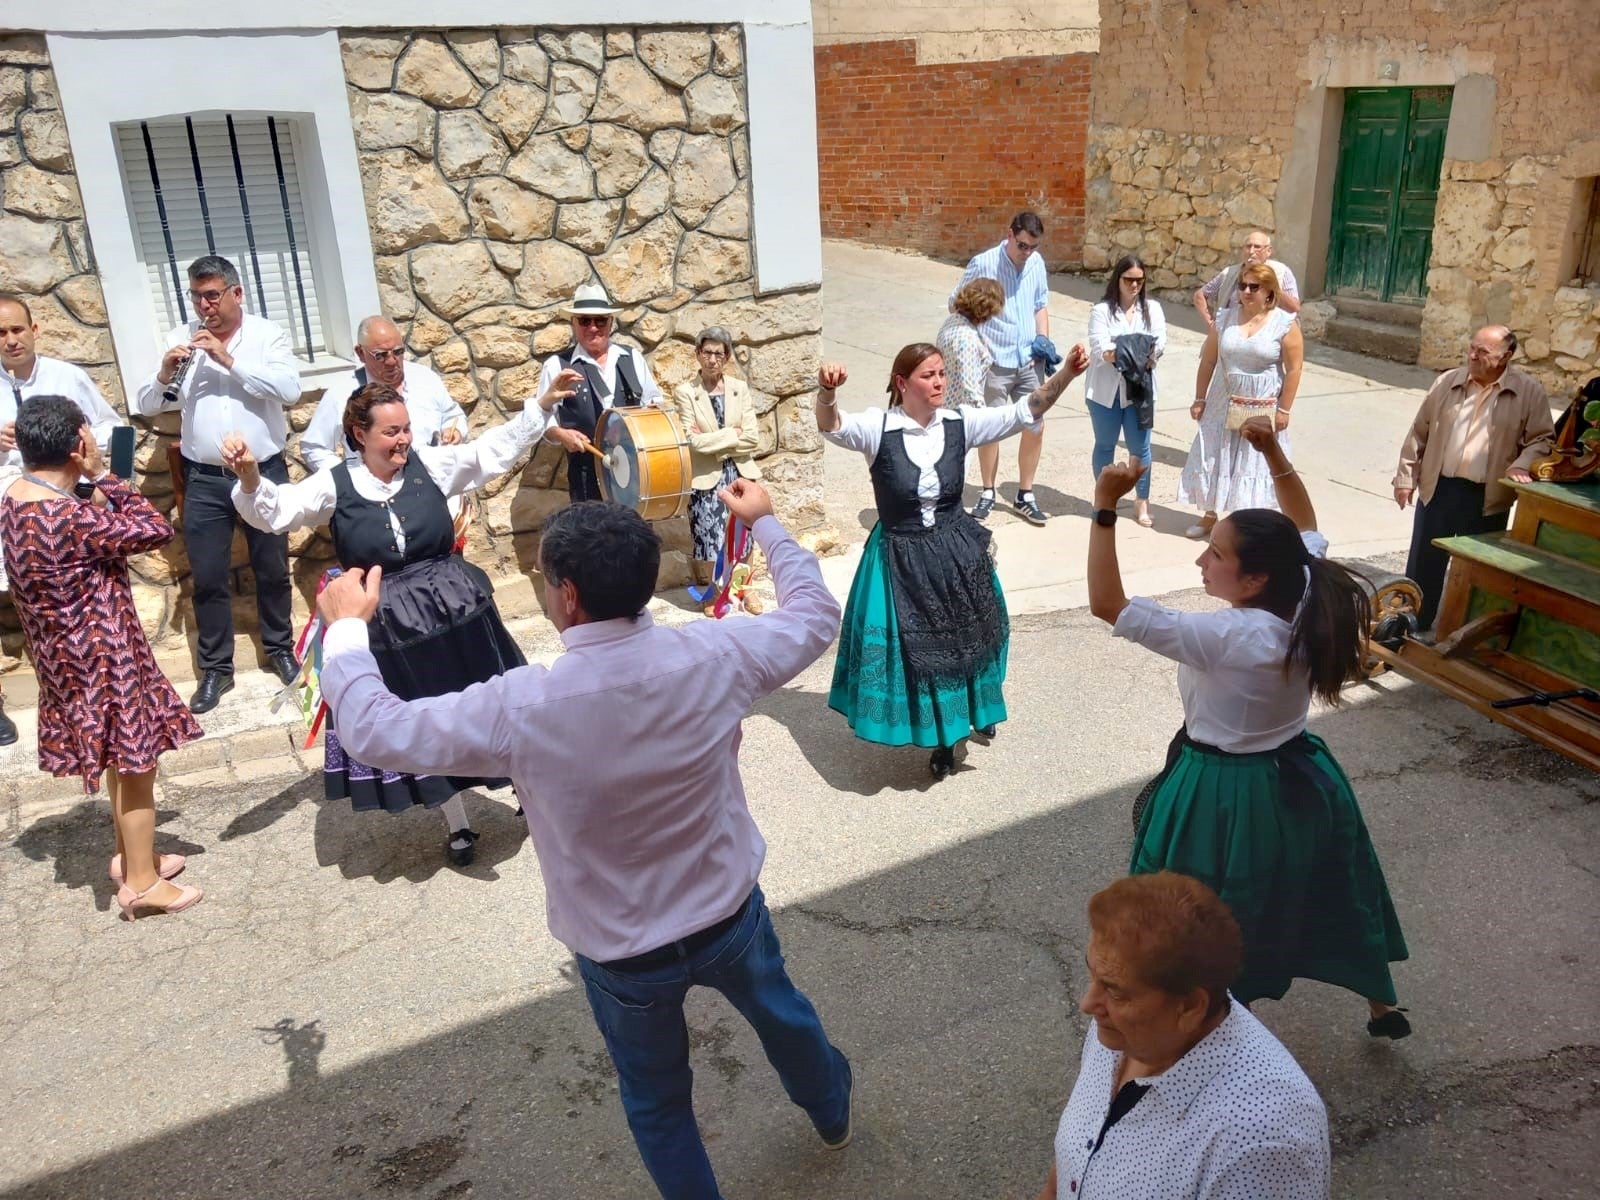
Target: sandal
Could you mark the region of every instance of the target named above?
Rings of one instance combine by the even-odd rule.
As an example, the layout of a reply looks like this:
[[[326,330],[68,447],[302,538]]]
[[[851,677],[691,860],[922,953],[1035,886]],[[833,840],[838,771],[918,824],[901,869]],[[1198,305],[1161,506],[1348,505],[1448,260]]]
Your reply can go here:
[[[158,856],[157,873],[161,879],[170,880],[182,873],[186,865],[186,857],[179,854],[162,854]],[[109,878],[120,886],[124,881],[122,855],[112,855],[108,869]]]
[[[176,899],[164,905],[145,899],[166,881],[159,879],[143,892],[135,892],[125,884],[119,887],[115,898],[121,910],[122,919],[130,922],[146,916],[178,913],[197,903],[204,895],[199,887],[180,885],[170,885],[176,888],[179,894]]]

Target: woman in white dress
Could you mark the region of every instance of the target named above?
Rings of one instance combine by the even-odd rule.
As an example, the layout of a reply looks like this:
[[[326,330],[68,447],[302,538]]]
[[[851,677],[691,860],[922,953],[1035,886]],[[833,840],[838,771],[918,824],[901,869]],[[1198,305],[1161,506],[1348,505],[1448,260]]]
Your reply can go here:
[[[1303,366],[1304,341],[1295,316],[1277,307],[1278,280],[1269,266],[1249,263],[1239,272],[1238,303],[1227,311],[1205,342],[1197,375],[1195,400],[1189,412],[1200,425],[1179,482],[1178,501],[1204,510],[1202,518],[1185,532],[1191,539],[1208,537],[1220,514],[1248,508],[1277,508],[1270,470],[1264,457],[1235,430],[1227,429],[1227,414],[1234,398],[1276,401],[1275,428],[1286,455],[1291,450],[1287,432]]]

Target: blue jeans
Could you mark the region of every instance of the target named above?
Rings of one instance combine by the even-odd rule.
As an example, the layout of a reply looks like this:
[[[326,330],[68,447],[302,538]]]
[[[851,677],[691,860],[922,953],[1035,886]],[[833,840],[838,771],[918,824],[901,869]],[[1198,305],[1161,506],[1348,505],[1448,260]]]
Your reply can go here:
[[[1136,486],[1136,498],[1147,500],[1150,494],[1152,453],[1151,448],[1151,430],[1140,428],[1136,408],[1132,406],[1110,407],[1086,399],[1094,434],[1094,446],[1092,456],[1093,477],[1097,479],[1102,469],[1113,461],[1119,433],[1123,436],[1129,455],[1144,463],[1145,469]]]
[[[755,888],[740,920],[724,936],[685,956],[680,942],[678,963],[624,974],[577,955],[589,1003],[619,1077],[622,1104],[644,1164],[665,1200],[722,1200],[692,1110],[692,1075],[683,1002],[690,987],[697,984],[719,990],[753,1027],[789,1098],[805,1111],[820,1134],[828,1138],[842,1134],[849,1120],[850,1071],[845,1057],[828,1040],[812,1004],[790,981],[760,887]]]

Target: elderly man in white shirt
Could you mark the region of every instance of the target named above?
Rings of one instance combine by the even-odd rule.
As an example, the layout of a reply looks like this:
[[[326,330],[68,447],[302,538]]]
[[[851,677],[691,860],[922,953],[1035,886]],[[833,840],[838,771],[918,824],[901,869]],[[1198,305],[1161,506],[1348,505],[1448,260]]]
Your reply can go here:
[[[183,534],[193,574],[200,683],[189,704],[196,714],[210,711],[233,686],[234,634],[230,585],[233,533],[241,522],[230,499],[234,478],[222,463],[222,440],[236,430],[243,436],[263,475],[281,485],[289,482],[283,454],[289,430],[286,410],[301,399],[298,363],[287,335],[273,322],[243,311],[243,289],[236,266],[218,255],[197,258],[188,268],[189,298],[198,318],[172,330],[158,368],[139,388],[136,409],[147,416],[174,409],[181,411],[181,450],[184,479]],[[263,648],[271,670],[287,685],[299,675],[294,653],[286,537],[245,526]]]
[[[1227,991],[1243,960],[1240,930],[1227,906],[1204,884],[1188,875],[1163,872],[1123,878],[1090,898],[1089,983],[1079,1009],[1092,1018],[1076,1081],[1058,1126],[1050,1175],[1037,1200],[1327,1200],[1331,1184],[1327,1112],[1313,1085],[1283,1045]]]
[[[760,616],[667,628],[655,626],[646,608],[659,570],[660,541],[638,514],[617,505],[586,503],[564,508],[545,525],[540,551],[546,608],[566,647],[553,664],[522,667],[456,694],[403,702],[386,689],[368,645],[367,621],[377,609],[381,572],[352,571],[331,583],[318,599],[326,631],[322,683],[335,727],[352,755],[378,768],[426,774],[511,777],[521,799],[540,865],[550,933],[575,952],[589,1002],[618,1074],[621,1101],[645,1165],[666,1200],[703,1200],[721,1195],[694,1117],[684,999],[695,984],[721,991],[751,1024],[791,1100],[805,1111],[825,1146],[841,1150],[851,1139],[852,1068],[828,1038],[812,1004],[790,981],[758,881],[767,846],[750,812],[739,770],[742,721],[757,700],[787,683],[827,649],[839,627],[839,611],[814,558],[783,529],[761,484],[741,478],[720,494],[729,511],[752,529],[778,591],[779,609]]]
[[[301,455],[313,472],[359,455],[346,445],[342,426],[345,407],[351,395],[368,382],[378,382],[397,391],[405,403],[415,445],[455,445],[466,439],[468,425],[465,412],[449,393],[439,375],[426,365],[405,359],[404,337],[396,325],[383,315],[365,317],[358,326],[355,353],[362,366],[330,382],[299,442]]]
[[[17,412],[24,400],[41,395],[59,395],[72,401],[82,410],[100,449],[106,451],[112,430],[126,421],[108,404],[90,377],[78,366],[36,353],[36,341],[40,330],[25,299],[15,295],[0,295],[0,491],[22,472],[22,457],[16,446],[15,427]],[[16,727],[3,710],[3,696],[0,696],[0,747],[17,741]],[[0,593],[8,589],[3,559],[0,555]]]
[[[1272,270],[1278,281],[1276,307],[1290,314],[1297,314],[1301,305],[1296,279],[1291,269],[1284,263],[1272,257],[1273,243],[1270,235],[1260,230],[1250,230],[1242,243],[1240,260],[1219,272],[1193,294],[1195,308],[1211,331],[1218,330],[1223,311],[1237,304],[1237,286],[1240,273],[1246,265],[1263,264]]]
[[[602,499],[594,456],[588,452],[602,413],[614,407],[659,406],[664,397],[642,353],[612,341],[616,313],[622,310],[612,305],[603,287],[593,283],[578,286],[572,303],[563,310],[572,319],[573,345],[544,361],[539,386],[541,393],[549,388],[562,369],[579,369],[584,381],[576,393],[561,404],[556,413],[556,425],[546,432],[545,439],[561,446],[569,453],[568,474],[569,499],[573,502]]]

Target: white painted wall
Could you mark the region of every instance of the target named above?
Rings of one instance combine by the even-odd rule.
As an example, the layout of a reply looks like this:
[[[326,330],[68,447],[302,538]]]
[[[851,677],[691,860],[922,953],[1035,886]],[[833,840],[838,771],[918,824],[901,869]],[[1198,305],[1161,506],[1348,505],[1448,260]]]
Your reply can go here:
[[[316,135],[301,167],[308,207],[316,195],[318,215],[307,214],[319,260],[319,286],[328,279],[327,311],[343,316],[378,311],[376,281],[336,31],[354,28],[454,28],[743,24],[745,33],[752,191],[752,225],[758,290],[770,292],[820,285],[822,271],[810,0],[459,0],[442,10],[437,0],[298,0],[271,10],[272,29],[254,30],[265,14],[260,0],[59,0],[7,19],[48,19],[47,33],[125,385],[132,389],[155,366],[160,344],[154,334],[110,129],[115,122],[205,110],[293,114]],[[327,188],[314,186],[319,156]],[[348,346],[348,330],[334,340]]]

